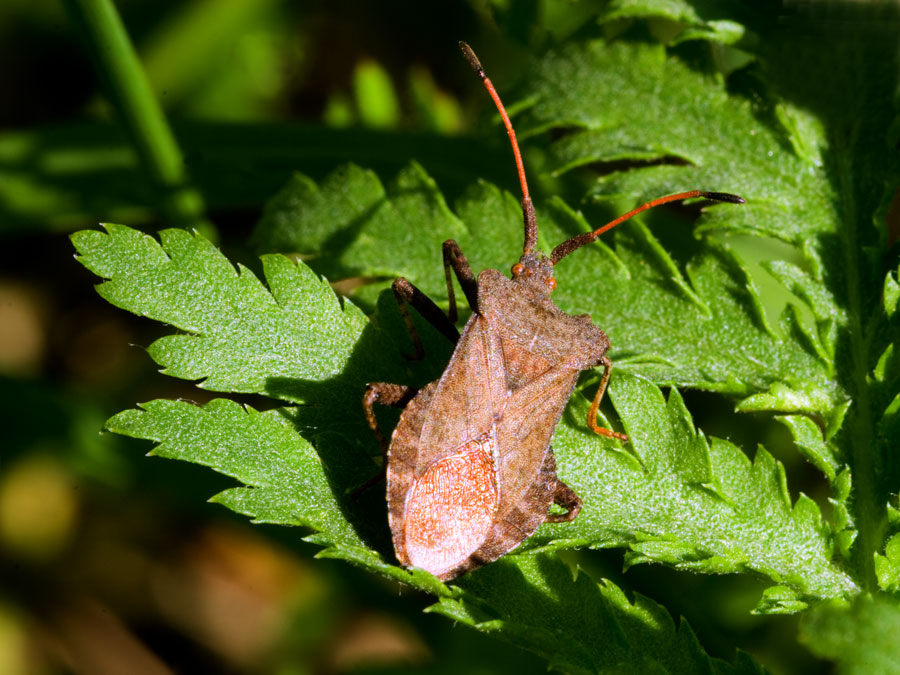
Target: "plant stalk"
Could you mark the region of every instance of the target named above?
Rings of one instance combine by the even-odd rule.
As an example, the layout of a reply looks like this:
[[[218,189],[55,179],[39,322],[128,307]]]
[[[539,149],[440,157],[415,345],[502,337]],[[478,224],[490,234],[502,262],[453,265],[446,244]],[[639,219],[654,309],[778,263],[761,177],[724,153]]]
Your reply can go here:
[[[204,218],[205,205],[202,196],[190,182],[178,144],[158,103],[121,19],[111,0],[65,0],[64,3],[72,19],[85,36],[97,69],[106,87],[107,94],[138,154],[143,167],[157,194],[157,207],[163,219],[179,227],[196,228],[208,233],[213,227]]]

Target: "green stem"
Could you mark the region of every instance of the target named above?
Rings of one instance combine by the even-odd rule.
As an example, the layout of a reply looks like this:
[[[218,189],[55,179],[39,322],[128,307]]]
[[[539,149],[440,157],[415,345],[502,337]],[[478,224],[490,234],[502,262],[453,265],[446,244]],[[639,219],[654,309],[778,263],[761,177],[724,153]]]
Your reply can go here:
[[[861,281],[865,273],[860,255],[864,214],[859,213],[853,196],[856,192],[852,179],[852,167],[842,158],[837,166],[840,177],[840,191],[844,196],[841,217],[848,226],[843,229],[844,247],[844,263],[847,282],[848,317],[847,336],[850,364],[848,388],[853,394],[853,408],[848,436],[849,462],[853,472],[853,492],[852,499],[857,535],[853,550],[853,561],[862,588],[871,591],[878,589],[873,555],[880,547],[884,532],[884,500],[879,498],[875,462],[876,445],[873,430],[875,425],[867,378],[870,351],[869,332],[864,329],[862,317],[866,314]],[[854,129],[847,144],[851,148],[859,143],[859,129]],[[839,149],[836,153],[840,158],[850,157],[849,149],[841,153]]]
[[[202,196],[189,182],[183,159],[175,138],[155,97],[124,26],[111,0],[65,0],[65,4],[72,18],[85,34],[97,67],[107,87],[108,95],[137,151],[145,171],[158,194],[158,208],[164,219],[176,225],[207,230],[211,228],[204,220],[204,204]]]

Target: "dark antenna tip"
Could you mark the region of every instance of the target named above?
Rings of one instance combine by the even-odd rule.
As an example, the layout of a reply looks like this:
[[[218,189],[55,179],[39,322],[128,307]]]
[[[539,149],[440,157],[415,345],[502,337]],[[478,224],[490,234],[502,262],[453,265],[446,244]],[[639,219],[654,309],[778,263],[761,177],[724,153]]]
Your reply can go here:
[[[478,58],[470,46],[465,41],[459,41],[459,46],[463,54],[475,72],[483,79],[485,78],[484,70]]]
[[[701,192],[700,195],[706,198],[722,202],[737,204],[744,204],[746,200],[739,196],[730,193],[714,192]]]

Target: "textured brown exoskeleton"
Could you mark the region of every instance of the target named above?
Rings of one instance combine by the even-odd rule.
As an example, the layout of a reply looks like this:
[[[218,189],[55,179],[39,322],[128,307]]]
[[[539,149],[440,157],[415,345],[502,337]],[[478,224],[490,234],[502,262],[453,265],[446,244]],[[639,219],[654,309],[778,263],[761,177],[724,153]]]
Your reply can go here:
[[[444,581],[489,562],[516,548],[544,522],[573,521],[582,506],[578,495],[558,478],[550,440],[581,371],[602,364],[605,370],[586,421],[593,432],[627,441],[627,436],[599,427],[596,414],[611,373],[608,336],[585,315],[570,316],[559,309],[549,297],[556,284],[552,269],[562,258],[632,216],[655,205],[695,197],[742,204],[742,198],[730,194],[690,191],[653,200],[600,228],[565,241],[546,256],[536,250],[537,224],[514,131],[495,89],[471,49],[460,42],[464,54],[483,81],[504,120],[512,145],[523,193],[525,243],[520,261],[512,267],[512,280],[492,268],[482,271],[477,280],[455,240],[444,242],[443,257],[450,301],[450,318],[406,279],[398,278],[392,286],[420,359],[424,350],[406,310],[409,303],[458,346],[441,378],[418,391],[400,384],[370,383],[363,401],[367,419],[384,451],[390,527],[397,558],[403,566],[423,568]],[[374,404],[405,407],[389,444],[380,430],[373,409]],[[454,272],[473,312],[461,335],[455,329],[456,311],[450,269]],[[565,514],[549,514],[552,503],[566,509]]]

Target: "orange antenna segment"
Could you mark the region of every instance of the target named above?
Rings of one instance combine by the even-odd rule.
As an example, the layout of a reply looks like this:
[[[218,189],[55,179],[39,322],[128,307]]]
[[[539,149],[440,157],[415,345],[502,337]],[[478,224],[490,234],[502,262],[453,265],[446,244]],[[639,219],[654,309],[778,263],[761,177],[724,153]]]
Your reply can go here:
[[[459,45],[464,55],[474,70],[482,80],[484,85],[494,102],[502,118],[511,142],[523,194],[523,198],[530,199],[524,166],[514,129],[510,119],[500,98],[490,79],[486,75],[480,61],[467,43],[461,41]]]
[[[550,260],[554,265],[565,256],[583,246],[596,240],[600,235],[625,221],[646,210],[667,203],[697,197],[702,197],[716,201],[740,204],[746,202],[743,198],[729,193],[711,192],[696,190],[661,197],[647,202],[624,214],[594,231],[578,235],[558,245],[551,253]]]
[[[701,196],[703,193],[699,189],[686,192],[670,195],[651,200],[620,216],[612,221],[592,232],[593,237],[597,237],[621,223],[644,211],[659,205],[675,201]]]
[[[459,45],[463,54],[480,78],[495,104],[505,125],[511,144],[514,155],[523,196],[522,203],[525,220],[526,233],[524,251],[529,252],[536,246],[537,232],[536,219],[527,183],[523,160],[512,123],[498,94],[491,81],[486,75],[483,67],[472,49],[467,43],[460,41]]]

